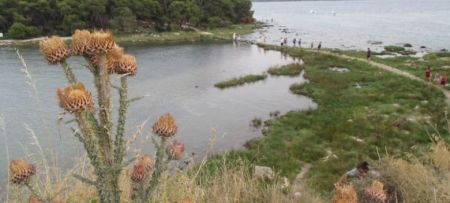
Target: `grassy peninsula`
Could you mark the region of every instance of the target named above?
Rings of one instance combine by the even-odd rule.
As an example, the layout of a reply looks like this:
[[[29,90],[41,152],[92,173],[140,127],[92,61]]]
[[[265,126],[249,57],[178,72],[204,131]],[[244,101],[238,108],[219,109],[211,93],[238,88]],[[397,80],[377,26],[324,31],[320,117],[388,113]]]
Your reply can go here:
[[[266,122],[266,128],[262,138],[249,142],[247,150],[232,151],[224,155],[230,159],[241,159],[250,160],[253,164],[273,167],[276,171],[292,180],[306,163],[312,164],[312,168],[308,174],[308,185],[315,190],[329,197],[340,175],[353,167],[359,160],[368,160],[372,163],[376,163],[380,156],[392,156],[405,158],[409,155],[417,155],[427,150],[430,143],[430,132],[435,132],[448,139],[448,134],[445,113],[447,107],[445,98],[441,91],[417,81],[375,68],[367,63],[343,58],[297,48],[282,47],[267,45],[261,45],[263,49],[277,50],[299,59],[303,59],[305,63],[305,75],[311,83],[291,86],[291,92],[311,97],[318,105],[318,109],[302,112],[294,111],[275,119]],[[348,72],[330,71],[330,67],[347,67]],[[214,163],[221,163],[212,160],[210,167],[214,168]]]
[[[252,83],[262,80],[266,79],[267,75],[261,74],[262,75],[258,75],[250,74],[252,75],[248,75],[240,77],[235,78],[217,83],[214,86],[218,88],[223,89],[231,87],[240,86],[245,84]]]

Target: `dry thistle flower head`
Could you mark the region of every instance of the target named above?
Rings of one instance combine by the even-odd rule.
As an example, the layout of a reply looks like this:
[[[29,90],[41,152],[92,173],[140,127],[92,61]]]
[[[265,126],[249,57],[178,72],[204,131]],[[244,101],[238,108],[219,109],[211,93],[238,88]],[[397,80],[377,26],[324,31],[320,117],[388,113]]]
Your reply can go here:
[[[115,72],[119,74],[124,74],[135,75],[137,71],[137,66],[136,59],[134,56],[130,55],[123,55],[117,62],[114,71]]]
[[[345,185],[343,186],[339,184],[337,184],[335,185],[336,193],[333,202],[334,203],[358,203],[357,193],[356,192],[353,186],[354,185]]]
[[[121,47],[116,45],[110,52],[108,52],[106,56],[107,60],[107,64],[108,72],[110,73],[114,73],[117,66],[118,62],[124,55],[123,47],[122,49]]]
[[[91,41],[91,33],[87,30],[75,30],[74,34],[72,36],[72,48],[73,54],[77,55],[88,56],[89,48]]]
[[[30,195],[29,200],[28,202],[31,203],[42,203],[36,196],[32,195]]]
[[[168,155],[169,153],[169,158],[173,160],[180,160],[183,156],[183,154],[185,150],[185,145],[181,143],[176,140],[174,140],[174,141],[167,149]]]
[[[375,179],[372,183],[371,187],[365,188],[364,191],[365,197],[370,200],[374,202],[385,203],[387,200],[387,195],[385,191],[384,190],[384,185],[380,182],[376,180]]]
[[[114,38],[111,32],[96,31],[92,33],[91,32],[91,37],[89,45],[88,52],[91,54],[105,54],[110,51],[115,47],[115,43]]]
[[[153,126],[153,132],[161,136],[167,137],[171,137],[176,134],[177,130],[177,127],[175,123],[175,120],[171,114],[167,113],[159,117],[158,121],[155,122]]]
[[[140,183],[142,181],[147,177],[151,174],[150,173],[154,166],[154,162],[152,158],[148,155],[142,155],[135,164],[133,168],[133,170],[131,176],[132,181],[136,183]]]
[[[28,181],[29,178],[34,175],[36,171],[35,167],[31,164],[28,164],[26,161],[22,160],[12,160],[10,163],[11,181],[15,184],[21,184],[27,181]]]
[[[56,36],[51,36],[53,37],[43,40],[42,39],[39,43],[40,50],[44,55],[47,61],[51,64],[56,64],[66,59],[70,55],[70,51],[67,47],[63,40],[60,37]]]
[[[62,89],[57,89],[57,93],[59,100],[60,107],[64,108],[66,111],[71,112],[80,112],[92,108],[94,104],[92,96],[90,92],[86,90],[85,86],[80,82],[77,83]]]

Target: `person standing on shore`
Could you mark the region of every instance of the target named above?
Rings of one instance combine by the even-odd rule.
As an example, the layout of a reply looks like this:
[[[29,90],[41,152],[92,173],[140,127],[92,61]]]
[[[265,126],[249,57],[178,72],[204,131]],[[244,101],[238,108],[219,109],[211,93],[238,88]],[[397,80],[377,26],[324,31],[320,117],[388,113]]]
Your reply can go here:
[[[289,44],[287,44],[288,42],[288,38],[286,36],[284,39],[284,44],[287,45]]]
[[[311,49],[315,48],[314,47],[314,42],[311,42]]]
[[[431,82],[432,75],[432,71],[430,66],[428,66],[425,71],[426,80],[429,82]]]
[[[441,74],[440,79],[440,86],[441,84],[444,88],[448,79],[448,76],[445,74]]]
[[[297,42],[296,38],[294,38],[293,41],[293,46],[295,47]]]
[[[319,52],[322,46],[322,42],[319,42],[318,49]]]
[[[280,43],[282,47],[284,44],[284,40],[285,39],[281,38],[281,42]]]
[[[370,61],[371,60],[371,56],[372,52],[371,54],[371,50],[372,49],[368,48],[367,53],[367,60]]]
[[[298,42],[298,46],[301,47],[301,38],[299,38]]]

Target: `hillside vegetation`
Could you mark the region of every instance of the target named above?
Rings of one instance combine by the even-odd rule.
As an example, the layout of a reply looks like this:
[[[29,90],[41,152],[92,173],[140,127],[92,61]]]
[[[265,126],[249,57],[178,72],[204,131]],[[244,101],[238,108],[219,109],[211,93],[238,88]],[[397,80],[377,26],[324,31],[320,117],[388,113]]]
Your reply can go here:
[[[7,38],[25,39],[38,36],[55,34],[62,35],[67,35],[71,33],[76,29],[92,28],[101,29],[111,29],[117,32],[132,32],[163,31],[189,27],[222,27],[239,23],[248,23],[252,21],[251,2],[248,0],[131,0],[127,1],[119,0],[0,0],[0,32],[6,33]]]

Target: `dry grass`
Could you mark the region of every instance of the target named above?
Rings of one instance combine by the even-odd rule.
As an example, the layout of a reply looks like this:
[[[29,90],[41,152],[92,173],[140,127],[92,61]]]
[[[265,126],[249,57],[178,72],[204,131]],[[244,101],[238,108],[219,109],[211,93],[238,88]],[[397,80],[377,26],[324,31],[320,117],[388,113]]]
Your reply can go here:
[[[385,188],[390,194],[390,202],[406,202],[410,203],[429,202],[437,203],[446,202],[450,202],[450,169],[449,165],[450,153],[448,143],[442,140],[439,140],[432,145],[429,152],[424,156],[430,160],[419,160],[418,158],[414,157],[409,160],[397,159],[393,157],[388,157],[381,160],[379,167],[381,181],[385,183]]]
[[[243,202],[248,203],[252,202],[283,203],[293,202],[320,203],[325,202],[311,193],[305,192],[300,199],[294,198],[289,190],[289,186],[285,186],[282,182],[276,180],[272,182],[263,181],[254,177],[246,164],[241,162],[241,168],[235,165],[231,166],[224,161],[218,172],[206,177],[200,177],[202,167],[196,169],[186,170],[181,170],[175,165],[168,171],[164,173],[160,183],[155,193],[150,202],[169,203],[214,202],[228,203]],[[48,194],[66,202],[96,202],[98,199],[95,187],[90,186],[75,179],[71,176],[73,169],[64,174],[59,168],[51,167],[50,171],[51,175],[41,173],[36,179],[42,184],[43,193]],[[120,187],[122,191],[121,197],[124,202],[131,202],[132,184],[130,177],[131,171],[131,166],[127,169],[123,171],[120,180]],[[16,186],[13,186],[10,194],[10,202],[16,203],[23,202],[27,202],[30,195],[27,190],[23,190]],[[93,173],[93,168],[90,166],[86,168],[81,168],[81,166],[87,164],[87,158],[81,158],[77,165],[77,170],[84,170],[84,176],[91,178]],[[51,183],[39,181],[50,177]]]

